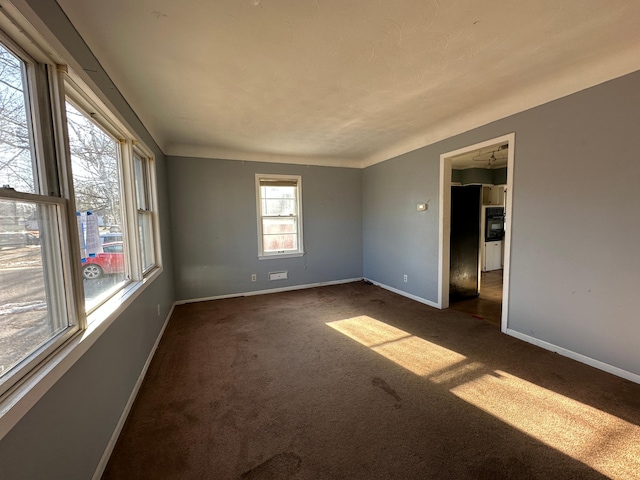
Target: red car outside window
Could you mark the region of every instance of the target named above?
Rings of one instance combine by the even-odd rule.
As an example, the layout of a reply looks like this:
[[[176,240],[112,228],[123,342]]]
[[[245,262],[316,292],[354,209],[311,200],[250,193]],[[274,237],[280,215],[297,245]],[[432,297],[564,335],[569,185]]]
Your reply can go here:
[[[98,278],[105,274],[110,274],[119,273],[124,271],[124,263],[123,242],[114,242],[112,243],[107,243],[102,246],[104,253],[99,253],[92,257],[86,258],[83,262],[83,268],[82,270],[84,278],[89,280]]]

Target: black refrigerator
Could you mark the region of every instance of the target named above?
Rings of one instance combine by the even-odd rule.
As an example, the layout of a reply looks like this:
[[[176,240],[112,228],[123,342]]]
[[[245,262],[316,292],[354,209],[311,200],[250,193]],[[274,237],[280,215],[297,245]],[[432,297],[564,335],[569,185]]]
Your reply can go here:
[[[449,297],[450,303],[470,298],[476,298],[479,294],[478,275],[479,267],[480,231],[481,205],[481,185],[471,185],[469,186],[451,186],[451,193],[450,278]]]

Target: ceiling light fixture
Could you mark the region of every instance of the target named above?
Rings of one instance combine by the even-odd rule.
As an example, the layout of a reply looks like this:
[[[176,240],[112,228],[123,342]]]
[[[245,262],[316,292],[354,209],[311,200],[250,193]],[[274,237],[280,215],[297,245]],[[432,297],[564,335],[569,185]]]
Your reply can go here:
[[[492,165],[492,164],[496,159],[496,158],[493,151],[492,154],[488,161],[487,167],[485,168],[490,169]]]

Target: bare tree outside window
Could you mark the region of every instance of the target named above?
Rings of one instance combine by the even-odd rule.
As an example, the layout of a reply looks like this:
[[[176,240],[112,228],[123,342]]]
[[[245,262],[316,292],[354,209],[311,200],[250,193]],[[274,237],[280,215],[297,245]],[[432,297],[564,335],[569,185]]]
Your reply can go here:
[[[0,287],[0,380],[11,371],[19,366],[30,356],[70,326],[64,305],[64,291],[57,287],[62,285],[60,242],[51,233],[59,231],[59,217],[55,202],[38,193],[35,152],[32,147],[32,120],[29,114],[29,104],[25,63],[0,43]],[[33,194],[22,201],[11,197],[16,192]]]
[[[34,179],[34,159],[28,117],[26,91],[24,77],[24,63],[7,49],[0,44],[0,186],[7,186],[16,190],[31,193],[35,192]]]
[[[70,152],[72,164],[76,205],[78,211],[90,211],[102,218],[103,226],[122,225],[122,216],[118,159],[118,149],[117,142],[71,104],[68,101],[66,105]]]
[[[85,296],[85,306],[88,311],[105,298],[126,279],[125,264],[125,252],[105,253],[101,245],[125,245],[120,228],[123,224],[122,200],[119,167],[118,142],[98,126],[92,119],[69,102],[66,105],[69,142],[76,208],[80,214],[89,212],[93,218],[97,217],[98,233],[101,241],[97,249],[87,253],[81,243],[81,250],[87,255],[82,258]],[[114,233],[121,235],[114,238]]]
[[[77,348],[70,340],[93,322],[100,324],[120,306],[119,301],[108,301],[124,291],[131,299],[137,296],[146,280],[153,281],[159,268],[160,245],[157,233],[154,154],[140,141],[135,142],[132,135],[103,104],[96,102],[89,88],[54,65],[60,57],[40,38],[13,29],[0,35],[0,397],[13,388],[18,392],[47,391],[37,388],[40,381],[20,383],[39,365],[54,365],[68,354],[59,349],[64,345]],[[85,301],[86,315],[77,310],[82,297]],[[66,124],[60,124],[60,109],[66,110]],[[82,282],[84,295],[76,295],[78,282]],[[18,18],[12,26],[21,29],[23,18]],[[96,338],[102,334],[99,328],[88,333]],[[46,386],[56,381],[44,373]],[[83,278],[77,277],[79,265]]]

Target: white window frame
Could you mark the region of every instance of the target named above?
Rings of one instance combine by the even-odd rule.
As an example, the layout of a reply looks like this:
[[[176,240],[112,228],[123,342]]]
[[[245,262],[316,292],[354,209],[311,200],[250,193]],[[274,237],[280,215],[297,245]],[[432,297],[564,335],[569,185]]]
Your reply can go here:
[[[137,247],[135,253],[135,261],[137,265],[137,271],[138,279],[141,279],[153,272],[156,269],[161,268],[160,237],[158,217],[158,210],[155,157],[144,145],[134,140],[130,146],[130,163],[129,173],[131,177],[129,182],[132,188],[132,202],[126,202],[131,211],[127,216],[130,224],[129,231],[135,232],[135,238],[136,246],[140,247],[140,239],[138,225],[138,219],[142,216],[150,217],[151,223],[152,244],[154,259],[153,263],[149,266],[145,268],[142,262],[141,254],[140,256]],[[145,170],[145,208],[139,208],[137,200],[137,185],[135,173],[135,157],[140,158],[143,162]]]
[[[127,129],[75,76],[67,75],[65,79],[65,96],[76,108],[89,117],[104,131],[119,143],[118,154],[121,193],[124,221],[121,227],[125,244],[125,281],[107,297],[88,311],[88,324],[102,315],[94,316],[93,313],[114,298],[127,291],[130,286],[162,271],[161,261],[159,223],[157,216],[157,188],[154,156],[145,144],[132,136]],[[155,261],[153,265],[143,270],[141,256],[139,250],[140,241],[137,226],[138,214],[134,168],[134,154],[146,159],[148,168],[147,189],[149,208],[148,212],[152,218],[152,226]]]
[[[19,9],[4,0],[0,12],[0,41],[20,58],[27,62],[30,116],[33,124],[33,139],[38,170],[37,175],[40,190],[36,194],[6,191],[0,192],[0,197],[44,203],[56,206],[58,213],[59,238],[64,278],[64,285],[70,328],[55,337],[21,363],[20,368],[10,370],[11,383],[3,381],[0,387],[0,441],[46,393],[89,349],[112,324],[163,271],[157,197],[155,163],[151,151],[133,132],[114,107],[104,103],[103,93],[95,94],[88,85],[93,83],[80,64],[64,50],[57,52],[52,45],[33,25],[33,13],[27,8]],[[134,146],[150,159],[149,177],[155,251],[155,266],[143,271],[137,262],[131,261],[131,281],[88,314],[85,310],[84,293],[79,259],[80,248],[75,217],[75,206],[68,141],[65,102],[70,84],[75,90],[74,103],[82,103],[82,110],[99,112],[101,125],[120,141],[122,161],[124,215],[127,223],[132,218],[137,219],[131,160]],[[128,250],[135,253],[139,242],[136,234],[128,236]],[[67,64],[75,65],[77,72],[69,68]],[[38,79],[40,89],[36,88],[34,78]],[[48,88],[42,88],[46,78]]]
[[[260,260],[292,257],[300,257],[304,255],[303,230],[302,193],[302,176],[298,175],[262,174],[255,174],[257,218],[258,248],[258,257]],[[263,236],[263,218],[278,218],[264,215],[262,209],[262,204],[261,181],[276,180],[291,181],[296,183],[297,235],[298,239],[297,246],[297,250],[274,252],[265,252],[263,247],[264,243]]]
[[[54,184],[52,172],[58,169],[56,159],[50,155],[51,140],[47,145],[44,139],[49,134],[58,141],[63,137],[61,130],[54,125],[53,131],[43,122],[39,112],[48,107],[44,98],[38,94],[38,82],[47,82],[50,88],[55,89],[59,76],[50,68],[45,78],[44,74],[39,76],[36,70],[39,63],[8,36],[0,31],[0,42],[20,60],[24,62],[26,82],[26,106],[34,158],[34,193],[17,191],[10,189],[0,188],[0,200],[21,201],[51,206],[55,208],[58,223],[57,236],[51,235],[54,247],[60,251],[62,257],[58,266],[64,285],[58,288],[64,295],[63,301],[65,309],[67,327],[50,338],[5,374],[0,383],[0,397],[12,391],[24,377],[53,352],[74,336],[85,324],[74,302],[72,259],[66,246],[70,242],[66,201],[59,196],[58,186]],[[56,281],[49,277],[48,281]]]
[[[91,314],[128,286],[132,281],[140,278],[131,257],[135,256],[135,244],[132,250],[132,244],[127,226],[129,214],[127,206],[131,201],[130,187],[127,183],[128,157],[126,134],[124,130],[112,120],[108,114],[89,97],[84,89],[77,85],[74,81],[67,77],[64,83],[65,102],[69,101],[81,113],[91,120],[105,133],[110,136],[118,146],[117,150],[120,191],[124,221],[121,227],[125,244],[124,252],[125,264],[124,280],[114,287],[108,296],[103,297],[100,301],[93,305],[86,311],[88,322],[95,320]],[[71,157],[68,153],[69,163],[70,180],[73,184],[72,174]],[[71,203],[75,201],[74,196]],[[66,145],[68,149],[68,139]]]

